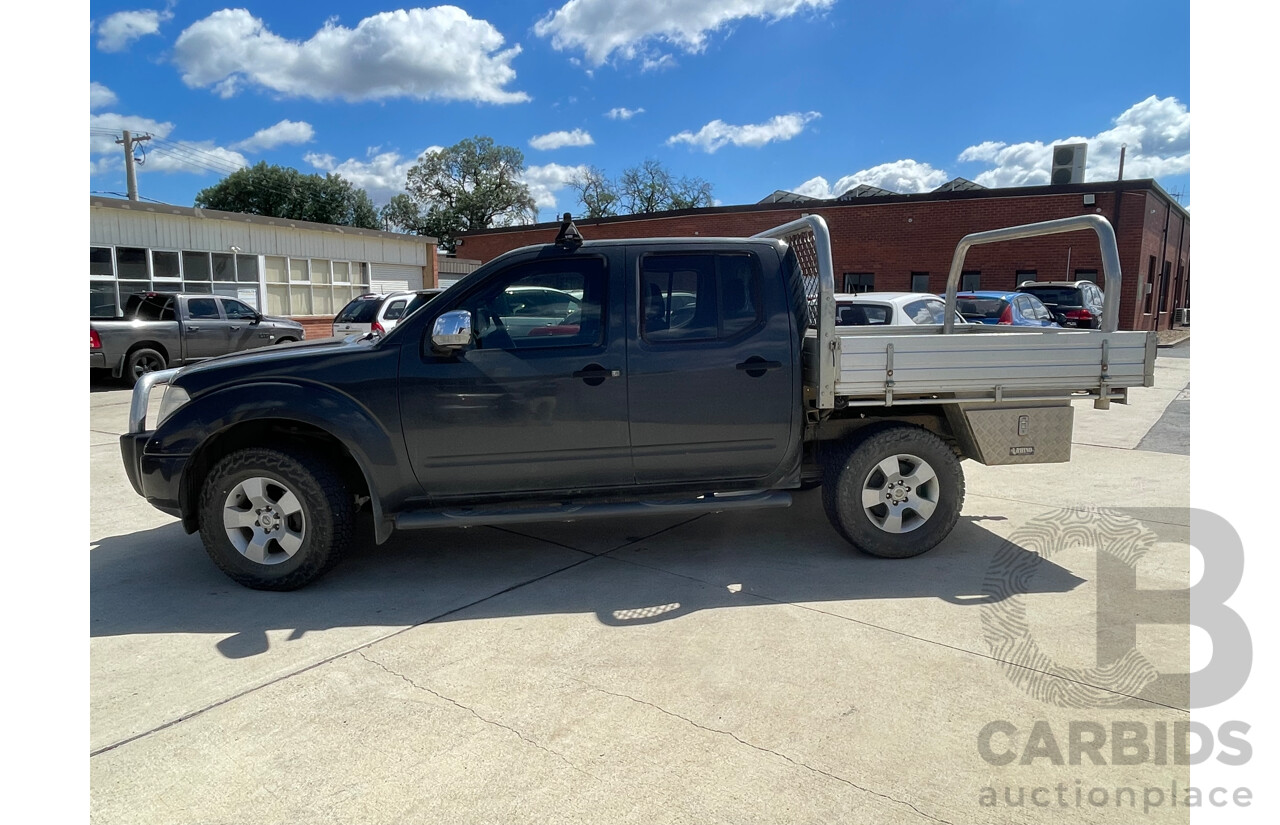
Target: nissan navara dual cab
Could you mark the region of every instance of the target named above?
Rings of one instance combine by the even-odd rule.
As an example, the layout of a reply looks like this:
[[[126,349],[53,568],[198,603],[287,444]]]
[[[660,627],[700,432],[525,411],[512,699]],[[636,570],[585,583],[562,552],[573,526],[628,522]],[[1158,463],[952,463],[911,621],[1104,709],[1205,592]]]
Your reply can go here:
[[[1087,216],[966,236],[957,253],[943,324],[838,328],[829,237],[823,219],[812,215],[750,238],[664,238],[584,242],[567,217],[554,243],[515,250],[484,265],[380,337],[305,342],[144,376],[133,393],[129,432],[120,438],[124,464],[135,491],[200,535],[210,558],[235,581],[255,589],[293,589],[325,573],[357,539],[357,525],[371,522],[371,538],[380,544],[395,530],[642,514],[674,514],[785,506],[800,486],[820,483],[826,512],[838,533],[868,554],[899,558],[921,554],[949,535],[964,500],[963,459],[1011,465],[1069,460],[1073,398],[1092,398],[1099,408],[1127,400],[1128,387],[1152,385],[1154,337],[1115,330],[1116,308],[1109,305],[1102,331],[955,324],[955,289],[966,250],[974,244],[1091,229],[1101,242],[1112,295],[1120,295],[1114,235],[1103,218]],[[154,416],[149,405],[153,386],[165,390]]]

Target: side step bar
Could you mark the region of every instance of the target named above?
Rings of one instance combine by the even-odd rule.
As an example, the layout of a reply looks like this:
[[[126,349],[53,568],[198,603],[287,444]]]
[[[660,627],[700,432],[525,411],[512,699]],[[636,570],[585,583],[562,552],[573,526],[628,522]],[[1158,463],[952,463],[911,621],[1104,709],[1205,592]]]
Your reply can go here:
[[[708,494],[694,498],[590,503],[556,503],[531,507],[468,507],[404,512],[395,517],[395,528],[404,530],[578,520],[591,518],[648,515],[680,515],[710,513],[740,509],[782,508],[791,506],[791,493],[782,491]]]

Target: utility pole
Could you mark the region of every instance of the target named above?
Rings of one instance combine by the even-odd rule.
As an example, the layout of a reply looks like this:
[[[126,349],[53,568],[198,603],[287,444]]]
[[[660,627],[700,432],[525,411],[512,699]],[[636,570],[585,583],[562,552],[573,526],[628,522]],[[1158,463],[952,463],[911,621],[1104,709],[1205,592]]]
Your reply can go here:
[[[127,195],[129,200],[138,201],[138,197],[134,157],[134,145],[151,139],[150,134],[134,138],[129,130],[123,130],[122,139],[117,139],[115,143],[124,145],[127,182]]]

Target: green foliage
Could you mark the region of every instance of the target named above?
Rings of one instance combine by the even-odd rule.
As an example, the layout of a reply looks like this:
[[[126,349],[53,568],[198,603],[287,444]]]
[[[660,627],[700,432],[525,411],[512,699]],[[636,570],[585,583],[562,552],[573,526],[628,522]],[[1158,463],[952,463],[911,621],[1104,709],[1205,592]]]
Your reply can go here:
[[[523,153],[515,147],[496,145],[490,137],[476,137],[463,140],[452,146],[425,154],[409,171],[406,186],[408,193],[419,206],[425,209],[423,224],[442,246],[451,251],[455,248],[457,233],[536,220],[537,209],[527,185],[521,180],[524,170]]]
[[[195,207],[371,229],[378,229],[382,226],[377,211],[367,193],[336,174],[304,174],[295,169],[260,162],[254,166],[238,170],[212,186],[200,191],[195,198]]]
[[[426,234],[423,229],[425,221],[418,206],[409,195],[402,193],[392,197],[388,203],[381,208],[379,215],[385,229],[389,231],[411,234]]]

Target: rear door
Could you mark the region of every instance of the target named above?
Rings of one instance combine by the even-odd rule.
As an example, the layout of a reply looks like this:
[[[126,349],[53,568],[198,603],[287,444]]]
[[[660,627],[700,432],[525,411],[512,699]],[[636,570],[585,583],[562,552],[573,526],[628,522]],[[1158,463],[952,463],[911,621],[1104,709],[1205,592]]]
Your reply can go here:
[[[626,349],[623,337],[623,298],[619,283],[622,247],[612,247],[601,252],[549,250],[517,260],[466,291],[437,300],[405,321],[416,331],[401,351],[400,400],[406,443],[418,479],[434,499],[628,487],[634,484],[627,424]],[[457,354],[436,354],[429,345],[434,318],[449,310],[468,310],[473,320],[475,346]],[[541,286],[581,297],[551,324],[533,327],[522,325],[520,293]]]
[[[223,317],[218,298],[210,296],[190,296],[185,298],[184,332],[186,347],[186,358],[197,359],[214,357],[231,351],[230,332],[230,323]]]
[[[798,343],[773,247],[741,246],[711,251],[672,244],[668,247],[628,248],[629,295],[636,309],[628,311],[629,339],[627,365],[632,455],[638,483],[657,484],[718,480],[760,480],[774,474],[788,458],[800,401],[799,373],[795,366]]]

